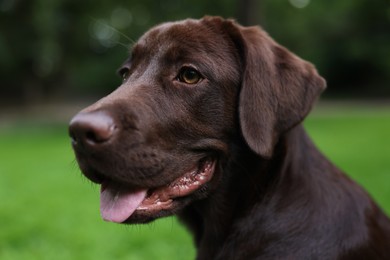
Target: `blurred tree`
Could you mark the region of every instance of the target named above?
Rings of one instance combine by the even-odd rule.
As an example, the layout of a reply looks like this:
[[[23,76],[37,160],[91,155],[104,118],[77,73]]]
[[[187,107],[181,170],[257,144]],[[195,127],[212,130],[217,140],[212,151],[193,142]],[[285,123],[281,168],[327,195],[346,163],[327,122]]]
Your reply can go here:
[[[265,1],[265,7],[267,11],[265,19],[266,23],[265,27],[275,39],[302,57],[311,61],[319,68],[321,74],[327,79],[328,85],[327,95],[354,97],[390,97],[390,12],[390,2],[386,0],[367,1],[363,0],[315,0],[280,0],[272,1]]]
[[[159,1],[145,0],[141,3],[136,0],[121,0],[106,2],[67,0],[38,0],[34,1],[12,0],[1,0],[0,5],[0,97],[4,102],[16,99],[25,102],[33,102],[53,97],[101,95],[110,91],[121,82],[114,74],[115,69],[128,54],[128,49],[131,43],[137,39],[141,33],[157,23],[169,20],[183,19],[189,17],[202,17],[205,9],[210,14],[218,14],[226,16],[233,16],[232,0],[224,1],[185,1],[169,0]]]
[[[238,8],[237,9],[237,19],[241,24],[246,26],[263,24],[265,23],[264,18],[263,20],[265,11],[264,9],[264,5],[261,4],[265,2],[262,0],[240,0],[242,1],[237,1]]]
[[[162,1],[146,0],[140,2],[136,0],[118,0],[106,2],[67,0],[37,0],[33,1],[13,0],[0,0],[0,98],[3,102],[15,100],[24,102],[45,100],[54,97],[82,97],[106,94],[115,88],[120,82],[119,78],[115,77],[114,72],[127,55],[129,46],[148,28],[163,21],[182,19],[189,17],[199,18],[206,14],[228,17],[237,17],[240,22],[247,25],[260,23],[278,41],[302,57],[311,61],[317,65],[320,71],[328,80],[329,89],[326,93],[335,94],[362,95],[373,94],[390,97],[390,47],[390,20],[388,0],[346,0],[342,1],[334,0],[217,0],[213,1],[201,0],[166,0]]]

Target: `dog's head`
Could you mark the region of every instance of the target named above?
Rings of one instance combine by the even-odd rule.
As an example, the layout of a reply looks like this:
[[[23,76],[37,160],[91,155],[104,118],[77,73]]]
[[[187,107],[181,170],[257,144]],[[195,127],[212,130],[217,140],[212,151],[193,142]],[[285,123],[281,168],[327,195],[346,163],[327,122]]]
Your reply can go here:
[[[119,70],[123,80],[122,85],[109,95],[82,111],[71,120],[70,133],[77,160],[82,171],[88,178],[101,185],[101,211],[103,218],[110,221],[132,223],[149,221],[159,217],[174,214],[193,201],[206,198],[219,184],[224,175],[223,171],[224,163],[231,155],[231,144],[238,139],[260,156],[266,158],[271,157],[279,136],[301,122],[309,111],[314,101],[325,86],[324,80],[317,73],[312,65],[300,59],[276,43],[258,27],[241,27],[232,21],[219,18],[207,17],[200,20],[187,20],[175,23],[165,23],[150,30],[134,45],[131,55]]]

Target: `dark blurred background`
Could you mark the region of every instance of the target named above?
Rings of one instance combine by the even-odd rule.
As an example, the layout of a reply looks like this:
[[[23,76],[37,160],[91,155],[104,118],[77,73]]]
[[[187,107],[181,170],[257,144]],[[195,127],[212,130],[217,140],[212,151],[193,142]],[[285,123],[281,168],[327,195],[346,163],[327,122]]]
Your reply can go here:
[[[333,162],[366,188],[376,201],[390,214],[390,83],[390,0],[162,0],[120,0],[102,1],[80,0],[0,0],[0,260],[105,259],[181,259],[194,259],[195,251],[190,234],[173,218],[156,221],[149,225],[124,227],[103,222],[99,214],[99,188],[83,179],[75,161],[67,131],[67,121],[81,109],[115,89],[122,81],[115,73],[128,54],[130,46],[144,32],[156,24],[164,21],[215,15],[237,19],[242,25],[262,25],[275,40],[315,65],[328,82],[328,88],[321,102],[305,121],[305,125],[316,144]]]
[[[320,72],[328,81],[328,89],[325,94],[326,98],[386,99],[390,97],[390,1],[386,0],[216,0],[192,0],[188,1],[174,0],[155,1],[149,0],[138,1],[132,0],[101,1],[81,0],[0,0],[0,105],[24,105],[48,102],[55,100],[70,101],[95,98],[107,94],[120,84],[120,79],[115,75],[115,71],[125,58],[132,42],[153,25],[166,21],[188,18],[199,18],[205,15],[218,15],[230,18],[235,18],[244,25],[261,24],[274,39],[303,58],[315,64]]]

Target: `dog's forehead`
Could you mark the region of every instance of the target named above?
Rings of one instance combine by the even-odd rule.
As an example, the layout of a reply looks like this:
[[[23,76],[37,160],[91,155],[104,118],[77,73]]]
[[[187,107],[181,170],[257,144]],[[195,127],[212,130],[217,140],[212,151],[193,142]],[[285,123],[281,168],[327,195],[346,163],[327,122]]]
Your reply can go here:
[[[133,64],[143,64],[153,71],[154,75],[156,71],[161,71],[161,66],[166,70],[171,66],[179,66],[191,64],[204,73],[208,72],[217,78],[229,75],[234,78],[239,78],[237,74],[239,70],[238,63],[240,62],[238,56],[239,54],[227,32],[220,28],[217,24],[207,23],[202,20],[187,19],[187,20],[176,22],[170,22],[159,25],[149,30],[141,37],[133,48],[132,56]],[[221,66],[221,64],[230,64],[230,66]]]
[[[170,22],[164,23],[153,28],[146,32],[137,42],[136,47],[142,49],[146,49],[150,52],[154,52],[163,53],[170,49],[177,48],[187,47],[201,49],[203,47],[209,51],[215,45],[217,33],[212,30],[202,22],[202,20],[187,19],[187,20],[176,22]],[[209,39],[215,39],[212,41]]]
[[[171,40],[180,37],[185,37],[188,33],[190,31],[196,28],[202,27],[201,26],[198,20],[185,20],[184,21],[172,22],[167,22],[156,26],[152,28],[148,31],[139,39],[138,44],[143,45],[150,45],[151,42],[158,41],[161,43],[161,41],[166,41],[169,37]]]

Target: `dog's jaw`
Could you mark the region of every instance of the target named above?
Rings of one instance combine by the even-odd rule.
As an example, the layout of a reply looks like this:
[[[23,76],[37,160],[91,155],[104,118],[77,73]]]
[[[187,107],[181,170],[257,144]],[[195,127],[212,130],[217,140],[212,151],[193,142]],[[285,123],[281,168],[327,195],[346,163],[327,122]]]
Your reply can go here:
[[[151,189],[139,189],[130,188],[112,181],[107,181],[103,182],[101,190],[101,206],[100,206],[102,218],[107,221],[122,223],[133,223],[146,222],[160,216],[164,211],[163,215],[171,215],[181,208],[179,200],[190,195],[201,188],[212,179],[215,170],[216,160],[208,158],[198,163],[190,170],[172,182],[164,186]]]

